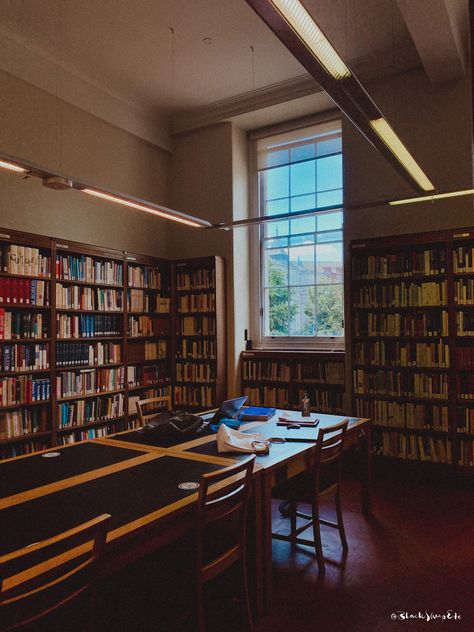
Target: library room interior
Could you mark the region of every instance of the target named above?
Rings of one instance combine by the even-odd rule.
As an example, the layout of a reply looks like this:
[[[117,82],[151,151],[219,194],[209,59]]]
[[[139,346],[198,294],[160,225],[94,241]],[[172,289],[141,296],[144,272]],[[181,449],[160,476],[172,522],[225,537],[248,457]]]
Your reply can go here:
[[[474,631],[474,231],[473,74],[474,0],[0,0],[0,630],[63,632],[361,632]]]

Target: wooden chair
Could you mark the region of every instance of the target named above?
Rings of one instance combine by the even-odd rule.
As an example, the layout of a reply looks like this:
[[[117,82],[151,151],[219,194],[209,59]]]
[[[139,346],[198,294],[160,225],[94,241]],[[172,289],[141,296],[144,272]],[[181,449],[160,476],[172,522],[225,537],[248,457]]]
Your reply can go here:
[[[155,416],[158,412],[171,410],[171,396],[162,396],[153,398],[143,399],[136,402],[137,409],[140,425],[143,426],[147,421],[149,419]],[[152,408],[148,408],[151,404]]]
[[[255,456],[254,454],[239,463],[215,472],[204,474],[201,479],[197,508],[197,538],[196,543],[197,559],[197,604],[198,628],[200,632],[205,631],[204,585],[236,563],[240,561],[240,575],[248,625],[251,631],[253,627],[248,591],[246,564],[246,524],[248,497]]]
[[[348,426],[348,419],[340,423],[329,427],[319,429],[318,437],[315,449],[314,459],[310,468],[301,474],[278,485],[272,491],[272,495],[277,498],[281,498],[289,502],[290,534],[271,533],[273,538],[291,542],[293,547],[299,544],[314,546],[320,574],[325,574],[325,567],[321,539],[320,528],[321,524],[338,529],[344,552],[348,550],[348,546],[345,534],[340,498],[340,489],[342,458],[345,434]],[[336,509],[337,523],[319,517],[320,501],[334,495]],[[298,510],[298,503],[304,503],[311,504],[312,509],[311,516]],[[313,540],[297,537],[311,526],[313,527]],[[297,517],[303,518],[306,522],[297,528]]]
[[[100,558],[104,550],[110,518],[109,514],[104,514],[70,530],[43,541],[5,555],[0,558],[0,630],[17,630],[44,618],[88,591],[90,603],[90,609],[88,613],[88,631],[93,629],[95,598],[95,588]]]

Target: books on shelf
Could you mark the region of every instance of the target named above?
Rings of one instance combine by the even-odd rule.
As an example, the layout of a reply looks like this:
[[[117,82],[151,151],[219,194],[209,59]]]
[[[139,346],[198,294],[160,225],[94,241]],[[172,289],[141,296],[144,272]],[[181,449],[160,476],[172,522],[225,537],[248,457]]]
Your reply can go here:
[[[149,293],[141,289],[128,289],[128,309],[131,313],[136,312],[163,313],[170,313],[171,299],[154,292]]]
[[[99,366],[105,364],[117,364],[121,362],[121,344],[109,342],[104,343],[100,342],[93,343],[83,342],[68,343],[64,342],[58,342],[56,349],[56,364],[58,367],[79,366]]]
[[[82,314],[76,315],[60,313],[56,314],[56,323],[57,337],[61,339],[78,338],[88,338],[108,336],[121,336],[121,317],[114,315],[102,315]]]
[[[404,276],[427,275],[445,274],[447,270],[447,259],[446,248],[441,247],[429,249],[405,250],[388,254],[371,254],[363,256],[354,256],[352,262],[352,273],[353,279],[381,279]]]
[[[355,292],[354,299],[355,308],[380,308],[434,306],[442,306],[447,304],[447,285],[446,281],[440,281],[438,282],[424,282],[420,283],[410,282],[403,282],[399,284],[378,285],[374,284],[366,285],[361,287]]]
[[[56,259],[56,278],[65,281],[67,280],[72,281],[122,286],[123,284],[123,263],[112,260],[95,258],[85,255],[69,255],[57,254]]]
[[[0,371],[5,372],[14,372],[40,370],[47,370],[50,366],[49,361],[50,345],[46,343],[41,344],[4,344],[0,346]]]
[[[30,375],[24,376],[20,376],[0,378],[0,406],[7,406],[29,404],[40,401],[49,400],[51,395],[50,390],[50,379],[39,379],[35,378]]]
[[[249,405],[260,406],[265,406],[277,408],[288,408],[290,405],[288,388],[281,388],[270,386],[265,386],[255,387],[245,386],[242,394],[247,396]]]
[[[103,311],[123,311],[123,291],[109,288],[95,288],[72,285],[64,285],[58,282],[56,285],[56,307],[64,309]]]
[[[48,306],[50,305],[50,282],[37,279],[18,278],[8,277],[0,277],[0,303],[15,305]]]
[[[0,308],[0,340],[35,339],[48,338],[48,318],[41,312],[18,311],[2,308]]]
[[[9,411],[0,412],[0,440],[4,440],[37,432],[46,431],[48,427],[48,408],[45,406],[37,406],[32,408],[21,408]]]
[[[413,397],[445,399],[448,397],[448,374],[444,373],[428,374],[430,373],[407,372],[382,369],[372,371],[364,369],[356,369],[354,372],[354,393],[361,395],[379,395],[401,397]]]
[[[154,336],[152,337],[167,336],[169,333],[169,320],[162,318],[156,318],[144,315],[139,316],[128,316],[128,335],[131,337],[147,337]]]
[[[364,337],[368,336],[417,337],[431,337],[448,336],[448,312],[444,310],[439,311],[435,310],[425,311],[420,311],[416,313],[356,312],[354,319],[354,331],[355,335]]]
[[[457,335],[460,336],[469,337],[474,336],[474,312],[458,311],[456,315],[456,319]]]
[[[177,340],[177,357],[180,358],[205,359],[216,359],[216,341],[213,339],[199,340],[195,340],[188,338]]]
[[[78,426],[100,420],[105,420],[123,416],[124,412],[124,396],[122,392],[114,395],[96,397],[89,399],[85,399],[69,402],[58,403],[58,425],[59,429]]]
[[[156,268],[146,266],[136,265],[128,263],[127,270],[128,268],[128,287],[141,288],[160,290],[162,286],[162,278],[161,271]]]
[[[28,276],[37,276],[50,277],[51,273],[51,262],[50,257],[42,252],[37,248],[28,246],[13,244],[9,244],[0,246],[0,270],[7,273]]]
[[[127,382],[129,387],[134,387],[154,385],[159,382],[170,378],[168,369],[165,363],[160,363],[154,366],[132,365],[127,365]]]
[[[128,346],[128,361],[134,363],[158,359],[165,359],[167,355],[167,340],[159,340],[157,341],[134,342]]]
[[[395,431],[382,431],[381,436],[375,444],[375,453],[396,458],[412,460],[428,461],[442,463],[448,463],[452,462],[452,444],[450,440],[426,435],[420,435]]]
[[[453,253],[453,265],[454,273],[470,273],[474,272],[474,247],[468,244],[464,245],[460,245],[454,248]]]
[[[56,397],[61,398],[98,394],[104,391],[110,391],[124,389],[124,367],[117,367],[115,368],[93,369],[84,369],[77,371],[65,371],[55,378],[56,392]]]
[[[372,399],[371,400],[356,398],[355,401],[357,417],[371,418],[378,425],[396,428],[422,429],[448,432],[449,426],[448,406],[439,404],[423,403],[403,402]]]
[[[180,318],[179,331],[182,335],[216,335],[216,322],[215,318],[207,316],[183,316]]]
[[[201,269],[189,272],[180,270],[177,273],[177,288],[179,291],[203,289],[211,289],[215,288],[215,270],[213,269]],[[179,268],[186,264],[177,264]]]
[[[441,341],[436,343],[408,342],[381,341],[371,342],[357,342],[355,345],[355,362],[358,364],[367,364],[375,366],[428,367],[438,367],[445,368],[449,367],[449,345]]]
[[[179,297],[179,301],[178,310],[181,312],[211,312],[215,311],[216,307],[215,294],[211,293],[206,293],[204,294],[185,294]]]
[[[290,367],[288,363],[277,361],[259,359],[255,360],[249,359],[244,359],[242,365],[243,375],[243,379],[247,381],[279,381],[290,382]]]
[[[174,386],[174,396],[175,406],[204,407],[212,407],[215,400],[212,386],[206,385],[190,385],[186,386]]]
[[[177,361],[176,366],[176,381],[181,382],[214,382],[216,378],[216,368],[214,363],[209,364],[205,363],[192,363]]]

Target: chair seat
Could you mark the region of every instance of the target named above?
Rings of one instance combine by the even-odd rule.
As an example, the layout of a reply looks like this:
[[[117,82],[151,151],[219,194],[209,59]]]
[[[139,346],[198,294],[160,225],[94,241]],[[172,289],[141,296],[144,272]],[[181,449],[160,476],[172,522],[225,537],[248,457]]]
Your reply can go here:
[[[304,471],[298,475],[291,478],[279,484],[272,489],[272,497],[290,501],[303,502],[307,501],[311,502],[313,483],[312,473],[308,471]],[[322,477],[320,479],[319,493],[323,492],[334,484],[334,479]]]

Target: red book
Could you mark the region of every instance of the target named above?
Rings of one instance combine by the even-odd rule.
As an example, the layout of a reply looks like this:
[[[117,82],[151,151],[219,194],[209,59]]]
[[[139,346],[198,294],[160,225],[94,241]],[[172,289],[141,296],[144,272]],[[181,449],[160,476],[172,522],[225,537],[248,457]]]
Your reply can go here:
[[[0,308],[0,338],[2,341],[5,337],[5,310],[4,308]]]
[[[10,278],[10,302],[14,303],[18,303],[19,302],[18,297],[19,292],[18,287],[18,279],[16,279]]]
[[[9,303],[11,302],[11,278],[7,277],[5,278],[4,279],[4,302]]]
[[[23,301],[26,305],[30,303],[31,281],[28,279],[24,279],[23,284]]]

